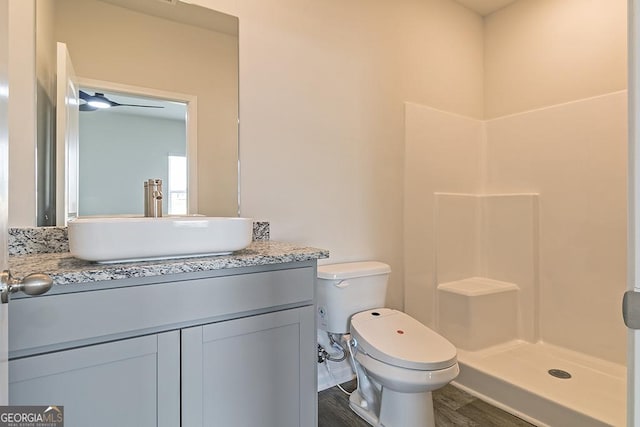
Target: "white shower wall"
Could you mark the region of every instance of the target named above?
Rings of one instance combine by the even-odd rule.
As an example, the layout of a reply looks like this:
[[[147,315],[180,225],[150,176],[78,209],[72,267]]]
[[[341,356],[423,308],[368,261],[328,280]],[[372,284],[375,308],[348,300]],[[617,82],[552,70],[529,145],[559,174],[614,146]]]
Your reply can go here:
[[[620,318],[620,301],[625,288],[626,232],[626,91],[601,96],[512,115],[484,122],[412,104],[406,104],[406,128],[405,183],[413,183],[406,187],[405,198],[406,312],[434,327],[436,288],[438,282],[455,280],[473,269],[498,280],[511,281],[527,280],[508,278],[524,270],[495,251],[474,260],[465,249],[456,251],[461,260],[458,271],[442,264],[454,262],[441,259],[447,248],[437,248],[438,238],[435,217],[437,192],[478,194],[485,193],[539,193],[539,242],[534,246],[535,268],[528,274],[533,282],[538,281],[539,301],[535,323],[541,340],[617,363],[625,362],[625,329]],[[478,240],[495,242],[494,248],[509,248],[496,240],[510,233],[491,231],[492,227],[507,222],[509,210],[500,209],[498,214],[490,215],[497,221],[482,228],[487,234]],[[511,250],[527,251],[526,244],[514,245]],[[531,307],[535,306],[536,294],[528,295]],[[457,208],[456,215],[464,215],[464,209]],[[452,233],[465,234],[452,226]],[[450,242],[460,241],[454,234]],[[522,216],[514,207],[513,215]]]
[[[481,187],[481,160],[483,151],[484,125],[482,121],[407,102],[405,112],[404,219],[405,288],[405,311],[426,325],[434,325],[434,312],[436,288],[435,251],[436,234],[434,226],[435,218],[435,192],[463,193],[474,194],[478,193]]]
[[[621,300],[626,286],[627,106],[626,90],[614,93],[487,121],[487,156],[488,162],[486,188],[488,192],[516,192],[528,191],[540,193],[540,234],[539,263],[540,289],[540,333],[544,341],[619,363],[625,363],[626,331],[621,318]]]
[[[538,194],[469,194],[435,193],[436,270],[436,285],[450,286],[452,282],[470,279],[474,282],[498,281],[505,285],[515,285],[518,290],[511,306],[492,305],[490,309],[505,312],[513,310],[513,318],[499,320],[501,316],[488,318],[469,318],[466,312],[456,322],[468,329],[465,333],[475,334],[483,330],[496,332],[502,327],[501,323],[511,322],[515,332],[511,337],[533,342],[538,341],[538,312],[539,302],[538,257],[539,221]],[[464,310],[463,305],[457,303],[455,308],[445,304],[440,298],[444,295],[440,290],[435,300],[434,312],[438,313],[437,329],[444,333],[441,322],[443,315],[451,319],[451,314],[442,312],[449,310]],[[474,304],[468,297],[459,300],[468,302],[470,310]],[[478,326],[478,321],[487,323]]]

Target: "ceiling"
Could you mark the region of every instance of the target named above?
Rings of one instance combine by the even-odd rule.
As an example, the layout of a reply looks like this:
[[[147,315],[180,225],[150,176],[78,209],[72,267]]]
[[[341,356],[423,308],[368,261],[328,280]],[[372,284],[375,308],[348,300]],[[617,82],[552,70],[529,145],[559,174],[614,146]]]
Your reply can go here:
[[[181,23],[231,35],[238,36],[238,18],[218,12],[208,8],[190,4],[190,0],[172,1],[174,0],[100,0],[100,1],[161,18]]]
[[[488,15],[516,1],[517,0],[454,0],[459,3],[476,12],[482,16]]]

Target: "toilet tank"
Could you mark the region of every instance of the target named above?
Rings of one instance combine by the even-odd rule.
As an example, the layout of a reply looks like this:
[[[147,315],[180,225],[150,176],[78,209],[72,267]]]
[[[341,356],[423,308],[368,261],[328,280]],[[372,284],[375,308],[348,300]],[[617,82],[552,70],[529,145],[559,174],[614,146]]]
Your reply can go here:
[[[391,270],[389,265],[379,262],[369,261],[337,264],[330,264],[318,266],[318,277],[316,286],[317,306],[317,322],[318,328],[333,333],[345,334],[349,332],[349,323],[351,315],[366,310],[384,306],[388,279]]]

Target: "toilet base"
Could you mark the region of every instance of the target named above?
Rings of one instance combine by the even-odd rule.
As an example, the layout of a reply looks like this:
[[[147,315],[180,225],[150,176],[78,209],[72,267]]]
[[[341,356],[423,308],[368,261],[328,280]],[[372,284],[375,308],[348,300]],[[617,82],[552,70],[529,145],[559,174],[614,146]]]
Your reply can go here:
[[[377,427],[435,427],[435,420],[433,408],[432,396],[432,392],[412,393],[403,393],[382,387],[382,395],[380,413],[379,417],[372,411],[362,405],[363,400],[360,395],[357,388],[350,397],[350,407],[354,412],[372,426]]]
[[[357,389],[352,392],[352,393],[349,399],[350,403],[349,405],[352,410],[361,418],[371,425],[375,427],[381,426],[378,422],[378,418],[372,411],[365,407],[361,406],[364,401],[361,396]]]

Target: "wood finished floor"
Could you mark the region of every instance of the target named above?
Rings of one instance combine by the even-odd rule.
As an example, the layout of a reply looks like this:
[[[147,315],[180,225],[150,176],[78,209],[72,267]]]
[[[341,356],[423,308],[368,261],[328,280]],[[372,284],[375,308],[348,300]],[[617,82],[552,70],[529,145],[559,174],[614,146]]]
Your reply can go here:
[[[498,427],[523,426],[531,426],[533,425],[486,403],[451,385],[447,386],[433,393],[436,427],[465,426]],[[319,392],[318,413],[318,427],[371,427],[367,423],[350,410],[348,396],[335,387]],[[354,390],[355,380],[342,385],[348,391]]]

